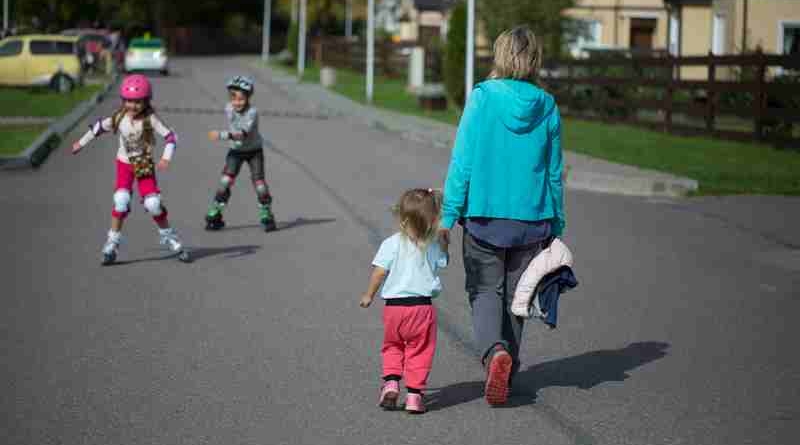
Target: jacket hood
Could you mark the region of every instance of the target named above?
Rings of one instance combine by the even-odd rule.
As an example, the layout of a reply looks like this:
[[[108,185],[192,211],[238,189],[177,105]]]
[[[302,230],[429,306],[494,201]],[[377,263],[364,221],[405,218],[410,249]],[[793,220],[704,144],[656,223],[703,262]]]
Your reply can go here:
[[[551,95],[540,88],[528,82],[508,79],[501,79],[497,80],[489,80],[476,86],[486,91],[493,100],[500,102],[499,108],[501,115],[501,119],[506,128],[515,133],[526,133],[537,127],[553,110],[555,103]]]

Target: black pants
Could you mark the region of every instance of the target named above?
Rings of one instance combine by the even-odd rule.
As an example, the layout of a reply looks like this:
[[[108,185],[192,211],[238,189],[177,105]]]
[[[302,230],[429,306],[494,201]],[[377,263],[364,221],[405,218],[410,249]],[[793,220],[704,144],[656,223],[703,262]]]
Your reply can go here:
[[[528,246],[509,248],[500,248],[477,239],[464,230],[463,245],[463,260],[466,276],[466,290],[469,296],[476,344],[484,361],[495,345],[501,345],[511,354],[514,365],[511,373],[516,373],[520,367],[519,356],[524,319],[513,315],[510,310],[513,295],[519,280],[531,261],[542,249],[544,242]]]
[[[247,162],[249,166],[252,181],[264,180],[265,176],[264,156],[263,149],[247,151],[242,152],[231,150],[227,153],[223,174],[236,178],[240,172],[243,163]]]

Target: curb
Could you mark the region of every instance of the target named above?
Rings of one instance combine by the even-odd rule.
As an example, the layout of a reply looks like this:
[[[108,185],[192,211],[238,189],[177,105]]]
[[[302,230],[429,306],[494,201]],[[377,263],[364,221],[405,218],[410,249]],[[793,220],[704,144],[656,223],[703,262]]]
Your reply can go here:
[[[275,71],[256,62],[253,67],[262,70],[269,70],[272,83],[288,95],[303,98],[323,112],[330,111],[334,114],[346,114],[378,130],[395,133],[407,140],[418,143],[424,143],[436,148],[450,149],[454,142],[456,127],[417,116],[398,114],[388,110],[382,110],[355,102],[350,99],[331,91],[317,84],[302,84],[294,77]],[[569,189],[630,196],[673,198],[686,197],[699,189],[698,181],[661,172],[625,165],[621,165],[569,151],[564,151],[564,186]],[[323,104],[304,96],[301,85],[316,89],[315,93],[324,95],[327,100]],[[334,104],[346,102],[351,110],[346,110]],[[600,168],[581,168],[581,164],[591,166],[600,164]],[[404,126],[401,122],[410,122],[414,124]]]
[[[41,134],[18,156],[0,156],[0,170],[8,170],[36,168],[42,164],[53,149],[59,145],[64,134],[71,130],[101,102],[116,83],[119,76],[117,75],[100,91],[90,98],[77,105],[71,112],[54,122]]]

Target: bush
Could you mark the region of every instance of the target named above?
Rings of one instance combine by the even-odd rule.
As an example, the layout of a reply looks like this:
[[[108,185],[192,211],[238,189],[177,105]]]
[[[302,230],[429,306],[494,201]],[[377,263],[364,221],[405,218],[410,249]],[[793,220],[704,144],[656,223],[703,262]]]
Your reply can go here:
[[[452,11],[445,49],[444,60],[443,75],[447,93],[451,102],[463,108],[465,100],[465,81],[466,49],[466,34],[467,8],[465,2],[460,2]]]

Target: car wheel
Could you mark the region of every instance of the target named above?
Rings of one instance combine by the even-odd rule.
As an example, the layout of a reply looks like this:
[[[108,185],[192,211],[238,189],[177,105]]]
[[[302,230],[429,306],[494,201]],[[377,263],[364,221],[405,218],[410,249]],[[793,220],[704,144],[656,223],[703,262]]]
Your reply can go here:
[[[74,89],[75,85],[74,81],[68,76],[63,74],[58,74],[53,77],[50,85],[52,90],[62,94],[71,92]]]

